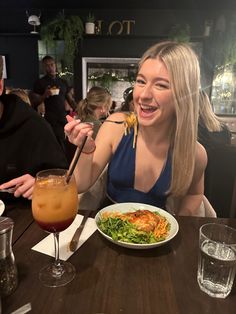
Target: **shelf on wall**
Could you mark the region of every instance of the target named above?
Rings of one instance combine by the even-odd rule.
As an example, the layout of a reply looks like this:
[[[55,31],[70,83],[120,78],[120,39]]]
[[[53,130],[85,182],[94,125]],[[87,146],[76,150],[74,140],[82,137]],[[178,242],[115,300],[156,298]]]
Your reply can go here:
[[[151,35],[133,35],[135,34],[129,35],[115,35],[97,34],[85,34],[83,37],[83,39],[98,39],[96,38],[103,39],[103,38],[105,39],[109,38],[114,39],[120,38],[121,39],[152,39],[169,40],[168,35],[155,35],[157,36]],[[206,37],[202,36],[193,36],[190,41],[192,42],[196,42],[201,41],[206,39]]]
[[[0,33],[0,36],[9,37],[15,37],[13,36],[17,37],[15,36],[20,37],[39,37],[39,33],[35,34],[37,33]]]

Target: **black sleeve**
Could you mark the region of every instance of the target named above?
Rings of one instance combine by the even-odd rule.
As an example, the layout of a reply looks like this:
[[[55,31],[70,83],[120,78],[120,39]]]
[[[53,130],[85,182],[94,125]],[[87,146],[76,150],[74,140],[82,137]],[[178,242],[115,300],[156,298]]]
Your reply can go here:
[[[231,139],[232,135],[228,127],[226,127],[228,126],[224,124],[222,128],[222,132],[225,144],[229,144],[227,145],[231,144]]]
[[[46,88],[43,83],[41,79],[38,80],[34,83],[33,92],[38,94],[43,95],[45,91]]]

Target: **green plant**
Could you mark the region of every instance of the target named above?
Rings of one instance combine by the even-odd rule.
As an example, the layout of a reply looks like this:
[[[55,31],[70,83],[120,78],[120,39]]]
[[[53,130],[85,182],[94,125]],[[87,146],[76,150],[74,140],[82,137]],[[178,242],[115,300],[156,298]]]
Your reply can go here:
[[[48,45],[53,47],[55,44],[55,40],[63,40],[65,49],[64,54],[65,52],[65,58],[71,62],[74,58],[77,52],[78,48],[78,41],[82,38],[84,30],[83,22],[79,16],[72,15],[67,17],[64,14],[64,12],[58,14],[58,16],[41,27],[41,31],[40,32],[42,40]]]
[[[234,12],[232,15],[228,17],[228,21],[226,30],[221,32],[218,32],[216,35],[215,42],[216,46],[215,55],[215,59],[216,67],[220,68],[220,66],[226,66],[230,64],[236,64],[236,30],[235,32],[236,26],[236,15]]]
[[[99,72],[93,73],[90,77],[89,75],[89,80],[95,84],[92,85],[96,85],[97,82],[99,85],[100,86],[108,89],[109,90],[110,90],[114,83],[114,82],[119,80],[117,76],[108,71],[109,72],[102,72],[104,73]]]
[[[176,25],[172,26],[171,30],[170,30],[168,38],[174,41],[181,42],[189,42],[190,40],[190,28],[189,24],[179,25],[181,24],[174,24]]]
[[[93,14],[92,15],[90,11],[86,19],[87,24],[88,23],[95,23],[95,17]]]

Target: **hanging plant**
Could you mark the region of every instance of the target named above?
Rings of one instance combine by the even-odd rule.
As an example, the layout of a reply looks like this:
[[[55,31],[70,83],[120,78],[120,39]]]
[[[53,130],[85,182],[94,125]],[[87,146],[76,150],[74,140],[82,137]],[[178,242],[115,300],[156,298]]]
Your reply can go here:
[[[42,26],[40,32],[42,40],[49,46],[55,46],[55,40],[64,40],[64,49],[65,58],[72,63],[78,49],[78,42],[82,37],[84,32],[84,28],[83,23],[80,17],[73,15],[66,17],[63,11],[62,13],[59,13],[57,17],[50,21],[45,25]]]

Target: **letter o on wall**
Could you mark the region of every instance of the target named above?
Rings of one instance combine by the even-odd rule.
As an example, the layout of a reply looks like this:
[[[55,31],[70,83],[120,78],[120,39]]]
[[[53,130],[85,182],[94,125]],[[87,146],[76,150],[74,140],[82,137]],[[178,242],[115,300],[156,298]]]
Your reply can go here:
[[[113,21],[109,24],[108,33],[109,34],[111,35],[112,34],[112,30],[114,30],[113,34],[117,34],[118,35],[122,34],[123,30],[123,25],[120,21],[116,20],[117,21]]]

